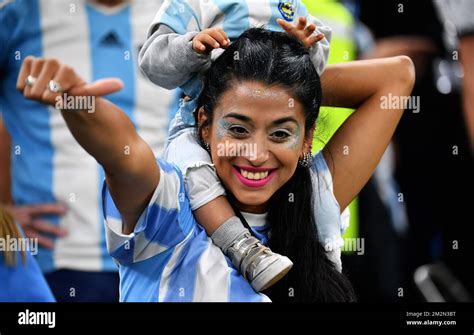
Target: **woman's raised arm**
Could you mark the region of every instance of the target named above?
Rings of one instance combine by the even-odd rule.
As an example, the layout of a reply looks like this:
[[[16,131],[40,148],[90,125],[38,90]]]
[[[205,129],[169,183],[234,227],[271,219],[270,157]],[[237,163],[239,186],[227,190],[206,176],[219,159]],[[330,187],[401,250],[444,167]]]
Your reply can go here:
[[[321,77],[323,93],[323,105],[339,107],[348,107],[357,109],[341,126],[328,143],[323,152],[333,177],[334,195],[343,211],[366,183],[375,169],[392,137],[404,110],[403,102],[411,93],[415,79],[415,71],[411,59],[405,56],[352,62],[328,66]],[[398,104],[387,103],[394,99],[398,100]]]
[[[147,205],[159,181],[160,176],[153,152],[146,143],[139,136],[127,115],[116,106],[101,97],[119,90],[124,86],[119,79],[106,79],[87,84],[69,67],[53,59],[46,59],[27,57],[22,64],[17,83],[17,87],[26,98],[38,101],[61,109],[62,116],[74,137],[83,148],[101,164],[105,171],[107,184],[111,194],[122,216],[124,224],[123,229],[124,233],[132,232],[140,214]]]

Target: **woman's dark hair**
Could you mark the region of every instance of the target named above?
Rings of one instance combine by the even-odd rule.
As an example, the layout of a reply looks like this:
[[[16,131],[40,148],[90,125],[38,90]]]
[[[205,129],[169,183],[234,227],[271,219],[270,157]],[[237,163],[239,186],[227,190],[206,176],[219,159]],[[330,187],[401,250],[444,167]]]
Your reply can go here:
[[[271,198],[268,210],[268,222],[272,223],[269,244],[273,251],[288,256],[294,263],[293,269],[281,280],[265,292],[273,301],[280,302],[292,301],[299,302],[344,302],[356,300],[353,289],[347,278],[336,270],[334,264],[328,259],[324,249],[319,240],[313,212],[313,185],[309,169],[299,165],[289,181],[278,190]],[[198,132],[212,123],[214,109],[221,96],[233,83],[247,81],[256,81],[269,85],[278,85],[286,90],[302,104],[305,115],[305,135],[314,124],[319,112],[319,107],[321,100],[321,86],[319,77],[306,49],[298,40],[285,33],[274,32],[259,28],[254,28],[246,31],[215,61],[205,75],[203,90],[198,100],[198,109],[202,107],[206,116],[206,122],[199,126]],[[230,202],[234,201],[232,195],[228,192]],[[293,195],[293,201],[289,201],[289,196]]]

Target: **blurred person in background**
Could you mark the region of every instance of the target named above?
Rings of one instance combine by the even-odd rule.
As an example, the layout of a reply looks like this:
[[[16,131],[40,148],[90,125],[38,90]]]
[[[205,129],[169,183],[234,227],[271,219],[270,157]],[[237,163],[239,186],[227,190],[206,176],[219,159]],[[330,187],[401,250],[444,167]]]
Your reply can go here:
[[[37,238],[40,245],[37,260],[55,296],[58,301],[118,301],[119,292],[117,267],[107,253],[100,198],[100,189],[104,176],[102,169],[77,143],[70,134],[59,112],[53,108],[25,99],[14,87],[21,63],[28,56],[55,58],[70,65],[88,81],[110,76],[119,77],[124,83],[124,89],[108,97],[126,112],[141,135],[158,156],[162,152],[167,133],[167,117],[171,96],[170,91],[155,86],[144,77],[137,66],[137,55],[146,38],[146,30],[161,2],[110,0],[64,2],[59,0],[37,1],[0,1],[0,39],[2,47],[0,54],[0,111],[5,125],[0,124],[0,161],[2,165],[0,172],[0,202],[7,204],[17,223],[21,225],[27,237]],[[130,148],[124,147],[124,155],[130,154]]]
[[[412,58],[415,64],[417,79],[412,98],[419,98],[420,105],[404,113],[395,137],[396,167],[396,176],[400,186],[399,200],[406,205],[409,225],[402,249],[402,284],[395,294],[401,299],[416,300],[420,299],[413,280],[413,273],[418,266],[438,260],[444,260],[458,278],[472,291],[474,284],[472,270],[467,266],[474,255],[472,243],[472,228],[467,218],[470,201],[465,195],[472,191],[472,161],[469,149],[468,138],[456,82],[459,78],[457,67],[460,63],[447,53],[443,40],[443,25],[436,12],[432,0],[407,1],[391,0],[376,3],[366,0],[354,1],[361,20],[374,33],[375,43],[373,49],[364,57],[368,58],[389,57],[397,55],[407,55]]]
[[[407,228],[406,210],[403,203],[397,202],[398,186],[394,178],[394,154],[393,145],[390,145],[370,180],[350,206],[350,225],[343,236],[342,247],[342,261],[344,272],[348,274],[355,288],[359,301],[397,301],[397,288],[401,286],[400,259],[401,237]],[[355,60],[373,44],[373,39],[369,31],[360,21],[356,15],[354,3],[350,1],[326,0],[308,0],[303,1],[312,15],[319,17],[330,26],[334,26],[328,63],[333,64]],[[317,151],[325,145],[344,121],[352,114],[354,110],[322,106],[319,114],[313,145],[313,149]]]
[[[37,263],[33,256],[37,251],[32,241],[25,238],[21,230],[15,223],[10,213],[0,205],[0,238],[1,242],[0,255],[0,302],[55,302],[54,298]]]
[[[450,51],[454,58],[459,59],[464,73],[463,80],[463,111],[470,143],[471,153],[474,153],[474,1],[470,0],[433,0],[438,13],[443,22],[445,29],[445,36],[444,41],[448,50]]]

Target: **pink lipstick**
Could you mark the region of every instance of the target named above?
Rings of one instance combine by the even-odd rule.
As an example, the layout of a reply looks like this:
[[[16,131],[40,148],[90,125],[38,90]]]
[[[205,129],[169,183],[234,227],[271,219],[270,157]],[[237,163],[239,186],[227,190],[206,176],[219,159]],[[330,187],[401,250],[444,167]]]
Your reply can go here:
[[[265,186],[273,177],[276,173],[276,169],[261,168],[249,167],[244,167],[234,166],[233,171],[241,183],[246,186],[256,188]]]

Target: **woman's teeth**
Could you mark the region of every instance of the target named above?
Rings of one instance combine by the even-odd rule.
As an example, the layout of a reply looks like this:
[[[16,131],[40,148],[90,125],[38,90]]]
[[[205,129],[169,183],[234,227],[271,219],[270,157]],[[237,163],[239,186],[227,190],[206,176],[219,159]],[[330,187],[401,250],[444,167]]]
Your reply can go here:
[[[241,175],[247,179],[254,180],[258,180],[263,179],[268,177],[268,171],[262,172],[249,172],[245,170],[241,169],[240,170]]]

